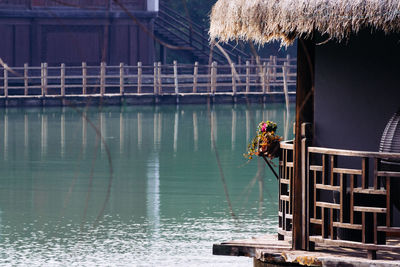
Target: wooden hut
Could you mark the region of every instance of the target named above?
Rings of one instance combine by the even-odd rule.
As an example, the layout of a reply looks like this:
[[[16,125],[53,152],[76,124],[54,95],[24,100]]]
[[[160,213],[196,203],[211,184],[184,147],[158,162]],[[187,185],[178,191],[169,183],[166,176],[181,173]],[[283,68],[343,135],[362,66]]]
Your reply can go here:
[[[44,0],[14,0],[10,1],[0,0],[0,58],[10,66],[21,66],[25,63],[37,66],[42,62],[47,62],[50,66],[62,63],[69,65],[79,65],[83,62],[98,65],[102,61],[111,64],[118,64],[122,62],[126,64],[134,65],[139,61],[148,64],[152,63],[154,58],[153,21],[157,14],[158,8],[158,0],[70,0],[66,1]]]
[[[391,251],[398,253],[400,246],[394,238],[400,234],[400,219],[398,199],[400,173],[398,167],[400,156],[398,148],[400,125],[393,114],[400,109],[400,75],[398,75],[400,58],[400,1],[349,0],[312,0],[308,1],[294,0],[266,1],[219,0],[212,9],[210,32],[211,38],[226,41],[238,39],[249,40],[262,44],[275,40],[280,40],[283,46],[290,45],[297,37],[298,43],[295,139],[293,143],[285,142],[281,143],[282,155],[280,160],[279,205],[279,240],[288,237],[295,250],[312,250],[325,246],[338,246],[367,251],[370,259],[375,259],[378,251],[385,255]],[[392,129],[385,130],[389,145],[380,147],[381,138],[390,119]]]

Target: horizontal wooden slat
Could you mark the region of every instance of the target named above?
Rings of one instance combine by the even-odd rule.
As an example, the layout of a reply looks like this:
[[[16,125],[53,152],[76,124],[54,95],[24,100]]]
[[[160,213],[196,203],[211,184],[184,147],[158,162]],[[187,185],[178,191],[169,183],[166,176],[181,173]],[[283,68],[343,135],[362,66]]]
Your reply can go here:
[[[396,172],[384,171],[378,171],[377,174],[377,176],[384,177],[400,177],[400,172]]]
[[[280,183],[287,184],[291,183],[290,182],[290,180],[289,179],[285,179],[281,178],[280,181]]]
[[[316,183],[315,188],[320,189],[334,191],[340,191],[340,186],[334,186],[321,184],[317,184]]]
[[[353,191],[355,193],[367,194],[380,195],[386,195],[386,190],[376,190],[372,188],[365,189],[361,188],[354,188]]]
[[[354,206],[353,210],[355,211],[362,212],[379,213],[386,213],[386,208],[372,207],[355,206]]]
[[[309,167],[311,171],[322,171],[323,170],[322,166],[314,165],[310,165]]]
[[[343,223],[339,222],[333,222],[333,226],[336,227],[349,229],[362,230],[362,225],[358,224]]]
[[[390,227],[382,226],[378,226],[377,229],[379,231],[394,233],[400,233],[400,227]]]
[[[326,202],[317,201],[316,204],[317,207],[327,208],[336,209],[340,209],[340,205],[338,204]]]
[[[312,153],[324,154],[331,155],[343,156],[354,157],[371,157],[382,158],[391,159],[389,158],[396,159],[400,159],[400,153],[393,153],[375,152],[363,151],[351,150],[337,149],[318,147],[308,147],[308,151]]]
[[[310,218],[310,223],[322,225],[322,220],[320,219]]]
[[[348,174],[353,175],[361,175],[362,173],[362,171],[357,169],[340,168],[333,168],[333,172],[336,173]]]
[[[281,200],[286,201],[290,201],[290,200],[289,196],[283,195],[281,195],[280,198]]]
[[[358,248],[372,250],[381,250],[396,251],[400,251],[400,246],[390,245],[382,245],[370,244],[352,241],[340,240],[325,239],[319,236],[310,236],[309,239],[311,241],[317,243],[329,245],[339,246],[353,248]]]
[[[286,166],[289,167],[293,168],[294,165],[293,162],[286,162]]]

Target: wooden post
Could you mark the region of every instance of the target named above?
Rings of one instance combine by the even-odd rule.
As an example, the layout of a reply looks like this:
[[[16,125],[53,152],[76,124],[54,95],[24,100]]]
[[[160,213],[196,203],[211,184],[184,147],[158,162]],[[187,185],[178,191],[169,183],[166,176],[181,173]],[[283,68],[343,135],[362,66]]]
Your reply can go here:
[[[270,68],[271,64],[269,61],[266,65],[266,90],[268,94],[271,90],[270,89],[270,80],[271,80],[270,76],[271,72]]]
[[[277,64],[277,57],[275,56],[273,56],[273,67],[274,65],[273,70],[273,75],[275,82],[277,79],[277,66],[276,68]]]
[[[286,59],[287,65],[286,63],[287,69],[287,74],[289,74],[290,70],[290,64],[291,66],[290,61],[291,57],[290,59],[290,54],[287,54]]]
[[[293,233],[292,244],[294,250],[307,249],[305,242],[307,239],[303,235],[304,233],[302,228],[307,226],[302,224],[302,214],[303,206],[302,191],[303,187],[302,182],[302,144],[301,127],[304,122],[308,122],[313,123],[314,118],[313,115],[313,105],[314,99],[313,95],[314,79],[314,49],[315,45],[313,40],[305,40],[299,37],[297,56],[298,60],[297,77],[296,106],[296,114],[295,135],[294,150],[295,154],[294,159],[293,199],[293,228],[292,235]]]
[[[216,86],[217,86],[216,84],[217,80],[216,76],[217,72],[216,70],[217,62],[213,61],[215,62],[212,62],[211,69],[211,94],[214,95],[216,91]]]
[[[287,62],[284,62],[284,64],[282,68],[283,82],[283,88],[285,97],[286,107],[286,111],[288,117],[289,115],[289,97],[288,92],[287,75]]]
[[[173,61],[174,69],[174,83],[175,89],[175,93],[177,96],[179,92],[178,83],[178,70],[177,61]]]
[[[83,95],[86,95],[87,93],[87,67],[86,62],[82,62],[82,91]]]
[[[29,87],[28,80],[28,63],[25,63],[24,66],[24,94],[25,96],[28,95],[28,85]]]
[[[119,68],[119,75],[120,91],[120,95],[124,95],[124,63],[120,63]]]
[[[48,93],[48,87],[47,89],[48,83],[48,64],[46,63],[44,63],[44,91],[46,96]]]
[[[156,95],[157,95],[157,64],[155,61],[153,64],[153,94]]]
[[[157,74],[158,80],[158,94],[161,94],[162,92],[162,66],[161,62],[158,62],[158,70]]]
[[[198,62],[196,61],[194,65],[193,80],[193,93],[196,93],[197,91],[197,80],[198,76],[197,78],[198,72]]]
[[[248,61],[246,61],[246,92],[247,94],[250,90],[250,62]]]
[[[138,68],[137,73],[138,77],[137,78],[137,93],[140,94],[141,92],[142,75],[142,63],[140,62],[137,63]]]
[[[4,64],[3,68],[4,66],[4,96],[7,97],[8,97],[8,65],[6,64]]]
[[[61,64],[60,75],[61,76],[60,79],[61,95],[63,98],[65,95],[65,64],[63,63]]]
[[[235,64],[233,62],[231,65],[232,84],[232,89],[234,97],[236,94],[237,89],[236,86],[235,68]]]
[[[105,73],[106,71],[105,66],[106,66],[105,62],[101,62],[100,71],[100,95],[103,96],[104,96],[105,90]]]
[[[41,63],[41,95],[43,96],[45,95],[44,90],[44,63]]]
[[[262,89],[264,96],[266,93],[266,64],[264,61],[261,71],[261,75],[262,75],[261,79],[262,83]]]

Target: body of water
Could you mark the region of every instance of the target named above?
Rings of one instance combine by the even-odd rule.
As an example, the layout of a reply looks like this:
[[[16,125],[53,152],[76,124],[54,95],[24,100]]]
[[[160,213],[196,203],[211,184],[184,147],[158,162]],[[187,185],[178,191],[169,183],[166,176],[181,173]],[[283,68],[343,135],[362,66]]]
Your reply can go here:
[[[117,265],[127,266],[251,266],[253,260],[246,258],[212,256],[212,243],[277,232],[278,188],[276,179],[261,160],[255,159],[248,163],[242,155],[260,120],[272,120],[278,123],[278,134],[292,139],[293,108],[288,119],[284,105],[253,105],[217,105],[209,107],[204,105],[120,107],[5,109],[0,111],[0,265],[63,266]]]

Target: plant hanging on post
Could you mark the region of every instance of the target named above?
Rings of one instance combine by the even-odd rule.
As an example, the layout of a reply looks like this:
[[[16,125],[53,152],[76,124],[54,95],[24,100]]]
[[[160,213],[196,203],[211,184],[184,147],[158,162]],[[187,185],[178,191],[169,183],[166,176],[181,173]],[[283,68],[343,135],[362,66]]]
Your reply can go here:
[[[267,122],[262,121],[258,126],[257,130],[257,134],[251,141],[248,146],[247,151],[244,155],[244,157],[250,160],[255,156],[259,156],[263,158],[271,169],[277,178],[279,177],[276,172],[273,168],[271,164],[273,159],[279,156],[280,148],[280,141],[283,139],[278,135],[276,135],[277,125],[275,122],[269,121],[265,121]]]

